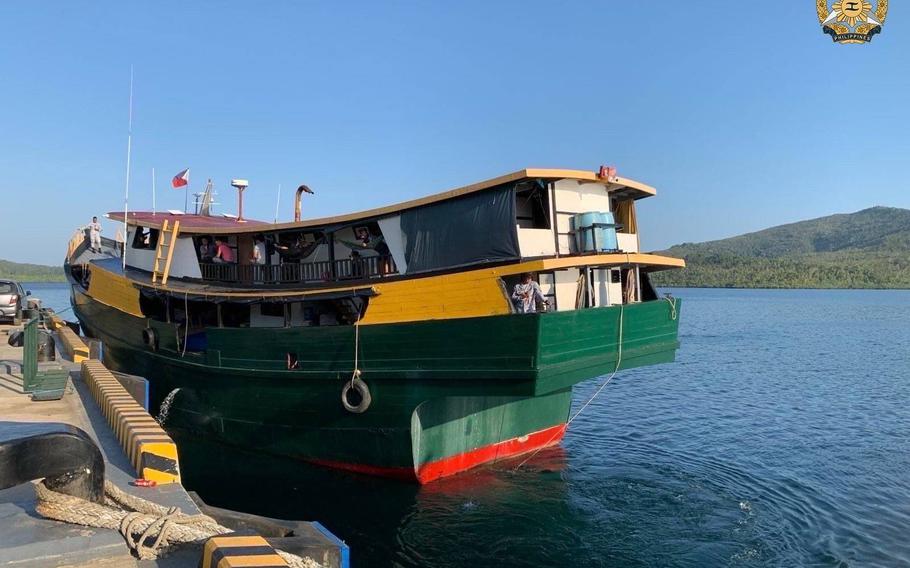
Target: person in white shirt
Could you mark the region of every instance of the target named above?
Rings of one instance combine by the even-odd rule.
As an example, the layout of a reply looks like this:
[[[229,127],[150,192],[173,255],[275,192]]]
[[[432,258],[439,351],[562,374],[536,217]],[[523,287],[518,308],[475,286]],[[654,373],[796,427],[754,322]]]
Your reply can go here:
[[[538,311],[538,305],[542,308],[549,305],[549,304],[542,292],[538,283],[534,281],[530,273],[522,273],[520,283],[516,284],[513,290],[512,299],[519,313],[525,314],[530,313],[534,313]]]
[[[101,224],[98,222],[98,218],[96,216],[92,218],[92,222],[88,225],[90,237],[90,247],[93,252],[101,253],[102,251],[101,247],[100,234],[102,230]]]
[[[254,246],[251,255],[251,263],[261,265],[266,263],[266,249],[263,237],[257,235],[254,239]]]

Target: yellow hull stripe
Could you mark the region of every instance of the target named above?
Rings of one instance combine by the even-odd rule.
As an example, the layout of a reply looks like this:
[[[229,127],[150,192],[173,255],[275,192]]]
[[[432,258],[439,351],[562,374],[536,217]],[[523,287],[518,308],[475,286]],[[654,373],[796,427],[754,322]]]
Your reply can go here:
[[[613,266],[636,265],[651,271],[685,267],[685,260],[644,253],[611,253],[605,254],[539,259],[490,268],[475,269],[447,274],[388,281],[377,279],[365,285],[316,289],[312,294],[317,294],[372,289],[376,295],[370,299],[369,307],[361,324],[366,325],[490,316],[511,313],[510,302],[500,283],[500,278],[528,272],[537,272],[589,266]],[[135,286],[151,287],[150,283],[133,281],[93,265],[90,295],[94,296],[96,281],[101,283],[99,289],[106,295],[100,301],[134,315],[142,316],[138,305],[139,292]],[[273,298],[305,295],[307,291],[242,290],[235,292],[219,292],[217,296]],[[177,294],[187,291],[195,294],[199,291],[172,284],[155,288]]]
[[[121,275],[102,269],[96,265],[89,265],[91,269],[91,278],[88,290],[88,294],[97,301],[115,308],[123,312],[139,317],[143,316],[139,303],[139,291],[129,279]]]

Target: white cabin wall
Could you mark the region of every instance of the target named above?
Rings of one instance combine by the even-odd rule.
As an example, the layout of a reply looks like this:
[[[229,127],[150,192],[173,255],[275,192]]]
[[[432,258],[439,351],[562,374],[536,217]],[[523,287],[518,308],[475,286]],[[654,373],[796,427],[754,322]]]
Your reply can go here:
[[[168,277],[183,278],[198,278],[202,277],[192,237],[182,237],[178,236]],[[137,227],[133,226],[129,228],[126,243],[127,250],[126,255],[127,266],[151,272],[154,267],[156,249],[136,249],[131,247],[135,233]],[[159,239],[169,236],[159,232]]]
[[[579,274],[579,269],[575,268],[555,271],[555,288],[557,308],[558,311],[570,311],[575,309],[577,285]]]
[[[126,262],[127,266],[151,272],[153,270],[156,251],[155,249],[137,249],[132,247],[133,242],[137,228],[136,226],[129,226],[125,243],[126,257]]]
[[[518,227],[518,237],[520,254],[522,258],[529,258],[555,255],[555,245],[552,229],[540,229],[522,228]]]
[[[617,243],[620,250],[626,252],[635,253],[639,252],[639,246],[638,235],[634,233],[623,233],[617,232]]]
[[[579,183],[574,180],[560,180],[554,183],[556,218],[560,254],[571,254],[576,252],[573,237],[567,233],[571,231],[570,220],[574,214],[595,211],[612,211],[611,199],[604,185],[597,183]],[[616,233],[620,250],[628,252],[638,252],[638,234],[630,234]]]
[[[405,257],[406,236],[401,229],[400,224],[400,215],[392,217],[378,220],[379,227],[392,256],[399,273],[404,275],[407,271],[407,265]]]
[[[173,277],[202,278],[201,272],[192,237],[178,237],[177,243],[175,248],[169,275]]]

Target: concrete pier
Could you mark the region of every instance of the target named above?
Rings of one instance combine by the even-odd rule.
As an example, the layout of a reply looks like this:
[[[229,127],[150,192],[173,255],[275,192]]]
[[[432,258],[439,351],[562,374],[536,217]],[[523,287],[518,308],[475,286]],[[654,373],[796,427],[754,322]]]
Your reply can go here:
[[[88,349],[79,337],[57,321],[57,362],[68,370],[70,377],[63,397],[58,400],[34,400],[23,388],[23,348],[8,346],[8,334],[19,327],[0,325],[0,434],[19,428],[19,423],[68,424],[84,430],[99,447],[105,462],[105,478],[128,493],[167,507],[176,507],[187,515],[201,514],[200,509],[181,484],[175,458],[166,468],[160,466],[162,438],[169,438],[98,361],[87,361]],[[36,511],[37,502],[33,481],[0,491],[0,567],[135,567],[194,568],[199,566],[205,549],[210,556],[218,551],[217,539],[210,539],[204,548],[202,543],[170,546],[156,560],[138,560],[131,553],[122,535],[114,530],[82,526],[46,519]],[[294,537],[317,556],[315,565],[348,567],[348,547],[317,523],[296,523]],[[136,469],[142,470],[145,478],[161,480],[156,487],[136,487],[131,483],[140,476]],[[151,469],[143,466],[148,451],[156,465]],[[223,565],[236,565],[226,559]],[[207,507],[208,513],[219,509]],[[243,566],[260,566],[254,562]]]
[[[35,511],[36,499],[32,484],[26,484],[0,491],[0,566],[44,567],[53,566],[143,566],[194,567],[199,563],[200,547],[186,546],[154,561],[138,561],[132,557],[123,537],[117,531],[78,526],[45,519]],[[80,366],[59,352],[57,362],[69,369],[71,378],[65,395],[58,401],[33,401],[22,389],[21,361],[23,349],[8,346],[7,339],[12,326],[0,326],[0,429],[8,422],[49,422],[71,424],[87,432],[98,445],[106,461],[106,478],[127,492],[165,506],[176,506],[189,515],[199,513],[199,509],[180,484],[170,484],[149,488],[134,487],[130,484],[136,477],[136,473],[80,376]]]

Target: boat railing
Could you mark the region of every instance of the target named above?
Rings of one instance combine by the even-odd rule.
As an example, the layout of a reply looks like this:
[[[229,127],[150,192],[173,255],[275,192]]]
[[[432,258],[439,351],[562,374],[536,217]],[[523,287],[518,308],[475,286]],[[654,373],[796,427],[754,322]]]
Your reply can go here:
[[[233,283],[270,283],[277,284],[319,282],[373,278],[397,274],[397,268],[391,255],[360,257],[330,261],[300,262],[288,262],[271,265],[258,265],[254,264],[242,265],[231,263],[199,263],[203,280]]]

